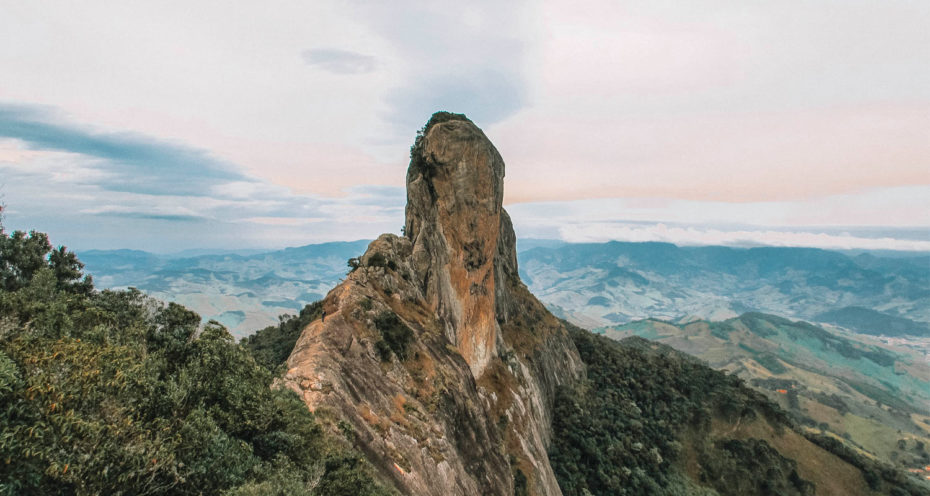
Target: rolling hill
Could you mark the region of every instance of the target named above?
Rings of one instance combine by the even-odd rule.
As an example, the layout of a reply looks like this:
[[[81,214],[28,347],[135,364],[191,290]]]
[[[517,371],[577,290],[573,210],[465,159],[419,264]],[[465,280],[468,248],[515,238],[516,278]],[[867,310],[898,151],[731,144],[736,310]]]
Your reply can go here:
[[[910,332],[921,335],[930,319],[930,257],[924,254],[896,257],[881,257],[869,254],[849,255],[833,251],[805,248],[680,247],[665,243],[635,243],[610,242],[595,244],[571,244],[555,247],[535,247],[520,254],[521,275],[531,289],[556,314],[578,325],[590,328],[649,318],[674,320],[687,315],[716,320],[734,317],[751,310],[813,321],[826,313],[849,307],[862,307],[873,312],[867,320],[857,320],[858,330],[875,334]],[[894,327],[883,327],[890,322],[895,322]]]
[[[866,454],[895,464],[905,469],[925,467],[930,461],[930,372],[925,354],[883,344],[866,336],[858,336],[766,314],[748,313],[722,322],[699,320],[677,323],[655,320],[645,320],[599,329],[604,335],[616,339],[637,336],[661,343],[704,360],[713,368],[735,374],[790,412],[806,427],[831,434]]]
[[[206,254],[190,257],[161,256],[142,251],[126,250],[90,250],[80,254],[88,273],[92,273],[98,287],[119,289],[135,287],[154,297],[178,302],[195,310],[206,319],[214,319],[228,327],[234,336],[243,337],[258,329],[277,322],[279,315],[296,313],[306,304],[319,299],[347,272],[346,260],[363,252],[369,241],[323,243],[275,251],[242,254],[234,253]]]

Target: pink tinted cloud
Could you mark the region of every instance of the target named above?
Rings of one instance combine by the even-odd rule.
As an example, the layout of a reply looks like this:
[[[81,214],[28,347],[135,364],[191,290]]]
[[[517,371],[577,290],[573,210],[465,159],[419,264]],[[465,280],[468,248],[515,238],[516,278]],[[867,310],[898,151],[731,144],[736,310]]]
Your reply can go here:
[[[616,118],[553,121],[549,116],[529,111],[493,129],[493,136],[508,164],[507,202],[566,200],[599,197],[663,197],[734,202],[769,201],[818,197],[861,191],[869,188],[930,184],[930,103],[856,105],[776,112],[723,112],[630,119]]]
[[[571,242],[600,242],[615,240],[637,242],[656,241],[673,243],[679,245],[708,245],[749,246],[753,245],[807,247],[844,250],[849,249],[923,251],[930,251],[930,241],[899,239],[888,237],[870,238],[848,234],[834,234],[813,232],[761,230],[726,230],[693,226],[689,227],[669,226],[661,223],[647,226],[635,225],[591,223],[587,224],[568,225],[559,229],[561,239]]]

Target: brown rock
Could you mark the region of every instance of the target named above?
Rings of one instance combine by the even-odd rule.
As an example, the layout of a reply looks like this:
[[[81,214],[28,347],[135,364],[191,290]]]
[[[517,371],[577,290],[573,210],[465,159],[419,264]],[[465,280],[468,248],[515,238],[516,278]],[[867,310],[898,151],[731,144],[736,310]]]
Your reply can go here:
[[[504,164],[498,152],[480,129],[470,121],[454,119],[428,126],[414,147],[407,177],[406,237],[412,241],[415,276],[430,307],[439,317],[446,336],[456,345],[477,378],[495,354],[500,330],[495,313],[495,263],[501,230]]]
[[[386,234],[372,242],[355,271],[325,297],[326,322],[314,321],[304,330],[291,355],[283,384],[299,393],[310,407],[335,430],[351,425],[357,445],[386,477],[404,494],[457,495],[512,495],[516,471],[524,473],[530,494],[561,495],[547,458],[553,397],[557,386],[575,381],[585,373],[579,357],[563,326],[529,293],[518,277],[513,228],[502,206],[504,162],[484,133],[462,115],[436,113],[413,146],[407,178],[408,200],[404,238]],[[413,338],[402,339],[405,327]]]

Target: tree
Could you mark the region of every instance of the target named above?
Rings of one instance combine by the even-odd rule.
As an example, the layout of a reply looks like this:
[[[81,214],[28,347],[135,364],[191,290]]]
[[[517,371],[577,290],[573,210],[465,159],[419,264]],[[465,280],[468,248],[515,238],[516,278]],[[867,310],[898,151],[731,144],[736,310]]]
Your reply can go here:
[[[46,234],[34,231],[27,233],[18,230],[7,236],[0,225],[0,290],[15,291],[24,287],[30,282],[40,269],[47,268],[52,270],[59,290],[71,293],[87,294],[93,289],[92,278],[82,274],[84,266],[76,257],[63,246],[53,249]]]

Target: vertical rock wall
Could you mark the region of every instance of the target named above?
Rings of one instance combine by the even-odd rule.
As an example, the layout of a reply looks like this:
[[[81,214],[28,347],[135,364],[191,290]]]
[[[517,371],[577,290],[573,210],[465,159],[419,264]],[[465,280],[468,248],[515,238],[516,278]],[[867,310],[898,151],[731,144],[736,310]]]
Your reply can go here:
[[[406,236],[413,242],[413,259],[417,279],[429,303],[441,319],[446,335],[457,347],[477,378],[495,354],[500,330],[496,320],[494,268],[501,228],[504,163],[497,151],[481,130],[468,120],[450,120],[437,124],[429,125],[414,146],[407,178]]]

